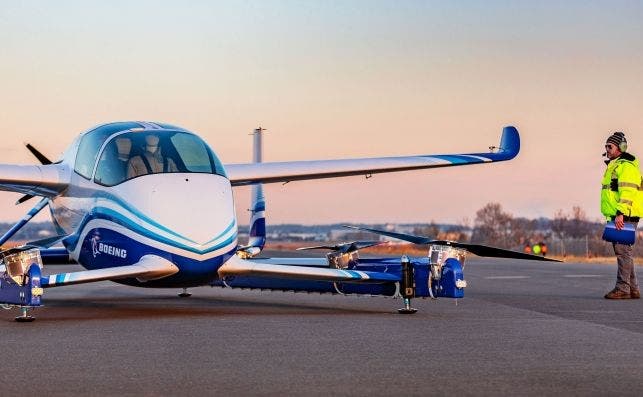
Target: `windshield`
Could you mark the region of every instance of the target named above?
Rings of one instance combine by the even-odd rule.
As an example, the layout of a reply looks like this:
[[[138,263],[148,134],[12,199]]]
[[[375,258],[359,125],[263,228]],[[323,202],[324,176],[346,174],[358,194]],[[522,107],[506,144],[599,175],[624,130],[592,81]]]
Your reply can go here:
[[[226,176],[222,165],[216,156],[198,136],[188,133],[177,131],[147,131],[143,132],[129,132],[115,136],[105,145],[99,160],[94,179],[96,183],[108,186],[113,186],[130,179],[149,174],[162,173],[208,173]]]
[[[107,138],[117,132],[133,128],[141,127],[138,123],[130,122],[117,122],[103,125],[102,125],[88,132],[82,136],[78,149],[74,168],[76,172],[87,179],[91,179],[91,174],[100,149]]]

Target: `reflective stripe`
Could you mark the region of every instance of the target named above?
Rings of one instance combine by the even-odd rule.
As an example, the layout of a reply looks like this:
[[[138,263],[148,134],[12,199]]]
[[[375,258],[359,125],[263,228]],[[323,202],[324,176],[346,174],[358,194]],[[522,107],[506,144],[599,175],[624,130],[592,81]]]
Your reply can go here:
[[[625,199],[620,199],[619,202],[622,203],[632,205],[633,203],[633,201]]]
[[[618,187],[629,187],[633,188],[638,189],[640,190],[640,186],[634,183],[624,182],[619,182],[618,185]]]

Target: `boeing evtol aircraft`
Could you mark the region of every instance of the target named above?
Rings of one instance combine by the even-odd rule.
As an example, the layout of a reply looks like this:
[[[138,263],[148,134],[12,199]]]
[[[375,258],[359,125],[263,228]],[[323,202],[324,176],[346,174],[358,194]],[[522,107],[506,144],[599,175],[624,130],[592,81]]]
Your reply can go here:
[[[504,128],[499,146],[486,153],[278,162],[261,162],[261,129],[255,130],[254,162],[245,164],[222,164],[215,153],[198,135],[177,126],[154,122],[116,122],[99,126],[79,135],[59,161],[53,162],[29,144],[28,149],[40,160],[41,165],[0,165],[0,189],[24,194],[19,203],[37,196],[41,199],[30,212],[0,239],[3,245],[39,211],[48,206],[58,236],[2,251],[3,263],[0,267],[0,304],[21,309],[16,321],[32,321],[27,310],[40,305],[44,289],[108,280],[138,287],[184,289],[180,296],[189,296],[186,288],[206,285],[217,286],[393,296],[404,297],[405,307],[399,312],[411,314],[410,299],[415,297],[460,296],[466,284],[461,271],[465,250],[481,255],[534,259],[542,258],[517,252],[375,230],[370,231],[429,246],[429,256],[421,258],[358,259],[357,250],[377,242],[355,242],[329,246],[309,247],[330,250],[326,258],[255,258],[265,243],[265,203],[261,184],[476,164],[510,160],[518,154],[520,145],[519,134],[513,126]],[[247,244],[240,245],[232,188],[240,185],[253,185],[250,239]],[[85,271],[42,275],[42,264],[76,262],[84,267]]]

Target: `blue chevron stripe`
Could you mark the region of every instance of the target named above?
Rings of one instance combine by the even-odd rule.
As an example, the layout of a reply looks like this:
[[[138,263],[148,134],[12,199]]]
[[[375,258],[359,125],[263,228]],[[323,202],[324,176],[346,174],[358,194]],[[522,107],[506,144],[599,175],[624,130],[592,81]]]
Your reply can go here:
[[[159,241],[162,239],[165,241],[174,241],[174,245],[179,244],[178,242],[163,237],[156,234],[152,234],[148,229],[141,227],[138,223],[130,221],[130,219],[111,209],[103,207],[97,207],[93,210],[95,215],[104,215],[110,217],[110,220],[128,228],[128,229],[135,230],[141,234]],[[231,230],[237,222],[233,219],[231,223],[227,226],[225,230],[212,239],[203,244],[198,245],[206,245],[212,243],[221,238]],[[187,241],[193,242],[191,239]],[[187,247],[189,246],[185,245],[183,246]]]
[[[96,196],[98,198],[103,198],[120,206],[133,214],[142,220],[157,228],[175,236],[184,239],[193,243],[197,244],[198,243],[184,236],[179,234],[164,226],[160,224],[151,218],[141,212],[136,208],[125,202],[116,196],[112,194],[105,192],[99,192]]]
[[[130,230],[143,236],[177,248],[199,254],[205,254],[214,251],[232,243],[238,236],[234,233],[224,241],[206,250],[200,250],[156,234],[152,234],[149,230],[132,221],[118,213],[110,209],[99,207],[91,214],[86,215],[81,223],[80,227],[77,228],[78,232],[64,240],[66,244],[71,251],[75,250],[80,238],[88,223],[94,219],[101,219],[109,221],[122,226]],[[215,238],[211,242],[221,238],[235,226],[236,221],[233,219],[229,226]]]
[[[225,230],[216,237],[210,240],[203,244],[204,245],[210,244],[220,238],[221,238],[231,230],[236,224],[236,220],[234,218],[233,220],[228,226]]]
[[[160,242],[187,250],[199,253],[205,253],[213,251],[215,249],[209,249],[205,251],[196,250],[193,248],[184,244],[178,243],[177,241],[166,238],[157,234],[152,234],[149,230],[142,227],[138,224],[131,221],[117,212],[103,207],[97,207],[94,212],[95,219],[105,219],[121,225],[146,237],[148,237]],[[212,243],[221,238],[234,227],[235,221],[233,220],[225,230],[225,231],[207,243]],[[214,247],[216,249],[221,247],[220,244]]]

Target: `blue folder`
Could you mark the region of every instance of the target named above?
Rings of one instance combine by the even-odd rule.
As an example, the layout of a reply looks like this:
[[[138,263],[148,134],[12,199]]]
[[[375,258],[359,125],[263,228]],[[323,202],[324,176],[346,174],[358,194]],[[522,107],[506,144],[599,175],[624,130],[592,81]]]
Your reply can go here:
[[[603,232],[602,239],[609,242],[617,243],[621,244],[630,245],[634,244],[636,235],[636,225],[631,223],[626,222],[621,230],[617,230],[615,225],[613,221],[607,223]]]

